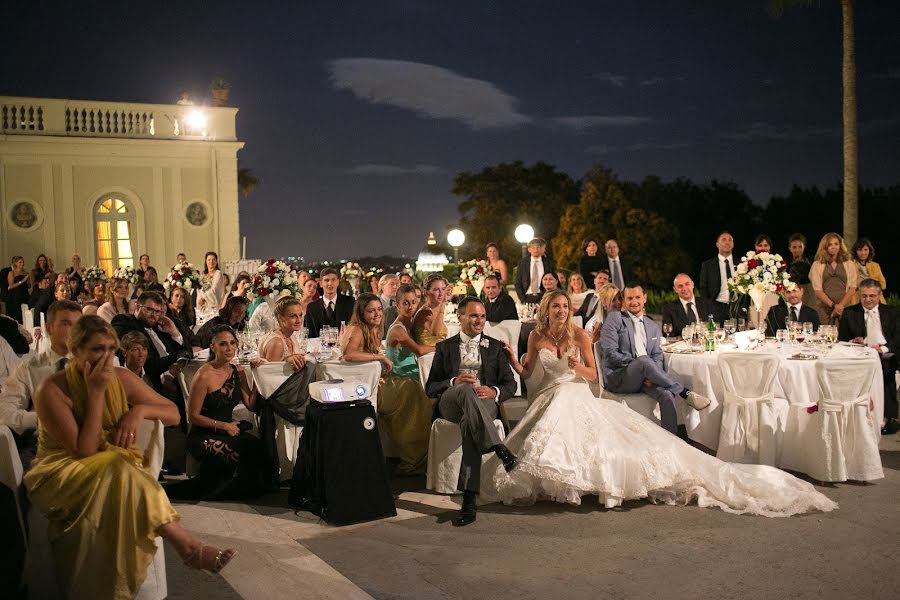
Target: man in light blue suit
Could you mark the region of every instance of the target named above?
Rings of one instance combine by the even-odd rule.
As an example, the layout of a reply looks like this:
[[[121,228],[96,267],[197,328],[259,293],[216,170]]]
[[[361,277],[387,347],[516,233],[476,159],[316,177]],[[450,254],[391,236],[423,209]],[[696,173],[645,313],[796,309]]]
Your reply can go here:
[[[644,393],[656,400],[660,407],[661,425],[674,435],[677,431],[677,417],[674,400],[676,394],[684,398],[687,404],[697,410],[702,410],[710,404],[709,399],[689,390],[666,373],[660,343],[660,328],[653,320],[644,314],[646,295],[639,283],[627,283],[623,292],[624,299],[621,312],[611,312],[602,324],[601,337],[602,372],[605,388],[614,393]]]

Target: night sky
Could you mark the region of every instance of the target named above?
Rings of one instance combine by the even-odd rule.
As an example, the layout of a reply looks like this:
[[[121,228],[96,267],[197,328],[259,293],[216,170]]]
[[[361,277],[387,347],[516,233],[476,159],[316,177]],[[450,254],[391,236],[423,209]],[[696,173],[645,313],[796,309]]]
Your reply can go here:
[[[48,3],[23,3],[5,12],[0,95],[174,103],[183,88],[205,98],[210,79],[221,74],[231,85],[231,104],[238,106],[238,137],[247,143],[238,158],[262,180],[257,192],[241,201],[241,226],[251,257],[302,255],[309,259],[337,259],[369,254],[417,254],[430,229],[440,234],[456,219],[459,199],[450,192],[455,174],[500,162],[545,160],[578,179],[593,163],[602,162],[624,179],[686,176],[699,183],[713,178],[734,180],[759,204],[788,191],[791,184],[833,186],[841,179],[841,2],[831,0],[772,19],[765,12],[766,0],[501,2],[492,0],[443,2],[418,0],[273,3],[206,2],[79,2],[63,9]],[[900,48],[896,31],[900,18],[900,1],[861,0],[856,3],[857,69],[861,184],[870,186],[900,183]]]

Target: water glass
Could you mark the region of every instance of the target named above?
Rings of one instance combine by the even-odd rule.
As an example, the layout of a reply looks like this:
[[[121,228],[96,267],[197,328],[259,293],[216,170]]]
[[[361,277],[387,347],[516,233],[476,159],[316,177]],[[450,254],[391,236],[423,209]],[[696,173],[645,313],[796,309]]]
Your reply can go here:
[[[778,329],[776,332],[776,340],[778,341],[779,347],[783,346],[784,342],[788,339],[788,329]]]
[[[667,339],[671,334],[672,333],[673,327],[672,323],[663,323],[662,328],[662,330]]]
[[[802,325],[803,332],[808,335],[813,333],[813,323],[811,322],[803,322]]]
[[[737,331],[742,331],[740,332],[746,331],[746,320],[741,318],[740,318],[736,320],[737,322]]]

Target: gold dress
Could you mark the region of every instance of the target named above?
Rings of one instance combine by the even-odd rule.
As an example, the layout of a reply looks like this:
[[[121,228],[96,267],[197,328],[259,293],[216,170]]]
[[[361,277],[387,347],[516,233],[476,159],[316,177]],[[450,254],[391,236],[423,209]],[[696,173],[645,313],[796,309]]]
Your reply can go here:
[[[160,485],[144,466],[142,450],[137,447],[122,448],[112,444],[111,440],[120,419],[128,410],[124,388],[114,376],[106,390],[99,450],[92,456],[78,459],[69,454],[65,447],[40,425],[37,456],[24,480],[32,502],[49,520],[48,530],[60,589],[68,598],[114,599],[132,598],[137,594],[156,551],[155,539],[160,526],[177,520],[178,516]],[[81,427],[84,421],[87,390],[84,379],[73,361],[66,366],[65,373],[76,424]]]
[[[413,334],[412,336],[418,344],[422,345],[433,346],[447,338],[448,332],[446,325],[443,321],[443,315],[434,315],[434,310],[426,306],[418,310],[421,311],[427,309],[432,311],[433,317],[441,319],[440,333],[439,335],[435,335],[425,330],[424,322],[414,328]]]

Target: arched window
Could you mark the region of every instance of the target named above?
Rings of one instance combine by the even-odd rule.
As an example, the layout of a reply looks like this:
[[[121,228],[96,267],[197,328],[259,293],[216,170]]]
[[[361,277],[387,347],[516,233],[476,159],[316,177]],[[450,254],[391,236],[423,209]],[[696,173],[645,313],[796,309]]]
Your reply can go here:
[[[110,276],[116,268],[134,265],[133,250],[134,212],[126,201],[116,195],[110,195],[100,199],[97,203],[94,215],[98,263]]]

